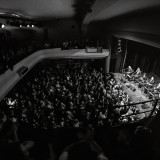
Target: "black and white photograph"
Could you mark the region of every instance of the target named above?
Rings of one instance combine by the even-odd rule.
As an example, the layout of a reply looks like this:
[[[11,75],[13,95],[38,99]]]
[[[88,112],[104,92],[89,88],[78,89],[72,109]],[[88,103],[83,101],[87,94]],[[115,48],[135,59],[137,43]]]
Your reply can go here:
[[[116,160],[160,160],[160,0],[0,0],[0,160]]]

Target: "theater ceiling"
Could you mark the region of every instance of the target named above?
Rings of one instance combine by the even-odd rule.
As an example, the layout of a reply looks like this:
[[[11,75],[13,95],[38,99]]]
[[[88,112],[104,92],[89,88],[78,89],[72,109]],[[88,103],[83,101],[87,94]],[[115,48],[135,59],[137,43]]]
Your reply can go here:
[[[47,20],[61,18],[75,18],[80,21],[86,23],[91,22],[89,21],[108,19],[115,17],[119,15],[127,14],[134,11],[143,10],[160,6],[160,0],[0,0],[0,16],[22,17],[27,18],[38,20]]]

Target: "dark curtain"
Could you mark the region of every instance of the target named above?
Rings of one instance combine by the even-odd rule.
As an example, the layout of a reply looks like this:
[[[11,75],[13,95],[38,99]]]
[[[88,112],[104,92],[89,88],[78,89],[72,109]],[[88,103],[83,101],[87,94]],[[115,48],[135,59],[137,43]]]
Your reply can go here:
[[[132,41],[129,41],[128,44],[127,48],[128,48],[127,52],[127,56],[125,65],[126,69],[129,65],[135,70],[138,68],[136,67],[140,67],[142,71],[147,73],[152,72],[158,75],[160,75],[160,61],[159,63],[160,57],[160,49],[150,46],[140,43]]]
[[[124,39],[116,37],[112,37],[111,50],[111,55],[110,68],[110,72],[113,72],[118,71],[118,72],[122,70],[123,66],[124,58],[125,58],[126,44],[127,41]],[[119,48],[118,41],[119,40],[121,40],[121,46],[120,44],[121,52],[118,52],[118,46]]]
[[[155,54],[157,55],[155,62],[154,69],[154,73],[160,76],[160,50],[159,53]]]

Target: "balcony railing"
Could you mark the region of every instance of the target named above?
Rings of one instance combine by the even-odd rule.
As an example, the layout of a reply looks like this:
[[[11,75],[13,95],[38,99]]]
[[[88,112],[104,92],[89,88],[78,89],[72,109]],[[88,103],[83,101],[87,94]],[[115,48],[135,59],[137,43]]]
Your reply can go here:
[[[126,123],[134,123],[144,119],[146,119],[156,116],[156,115],[158,112],[160,108],[160,99],[154,99],[152,100],[146,101],[135,103],[128,104],[124,105],[114,106],[113,110],[114,109],[118,109],[117,108],[119,109],[123,107],[126,108],[124,107],[132,108],[130,107],[135,106],[135,108],[139,108],[144,106],[142,105],[146,105],[150,106],[146,109],[141,109],[141,112],[139,109],[138,112],[129,113],[125,114],[121,114],[119,117],[119,122],[115,124],[111,124],[114,125],[112,126],[119,125]]]

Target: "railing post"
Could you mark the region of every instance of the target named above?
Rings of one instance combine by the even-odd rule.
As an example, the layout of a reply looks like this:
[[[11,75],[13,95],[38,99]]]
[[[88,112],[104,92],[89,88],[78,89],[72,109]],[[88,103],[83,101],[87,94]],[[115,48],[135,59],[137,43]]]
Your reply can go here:
[[[155,110],[159,99],[156,99],[155,102],[154,106],[152,111],[148,117],[150,118],[153,114]]]

